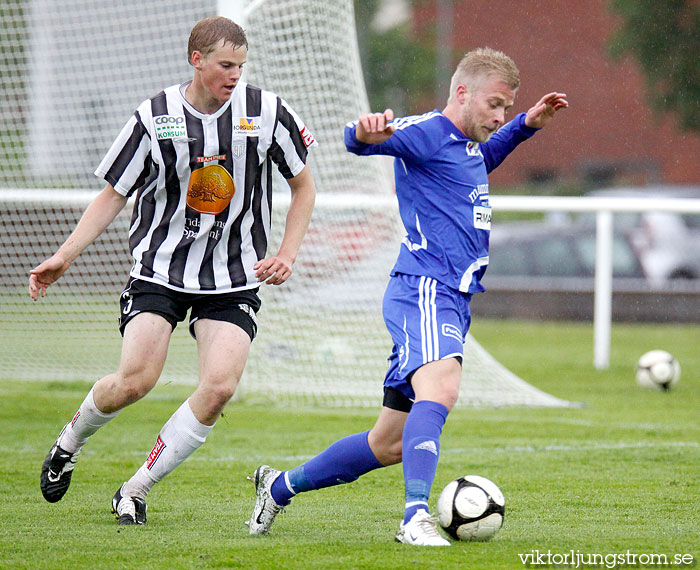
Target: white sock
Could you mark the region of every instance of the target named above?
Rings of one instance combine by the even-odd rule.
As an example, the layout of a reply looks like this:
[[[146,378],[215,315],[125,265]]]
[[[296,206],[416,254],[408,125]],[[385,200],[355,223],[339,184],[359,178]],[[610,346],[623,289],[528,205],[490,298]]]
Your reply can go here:
[[[126,482],[122,490],[123,496],[136,496],[144,499],[153,486],[171,472],[204,443],[208,434],[214,426],[207,426],[199,422],[192,412],[187,399],[171,417],[160,431],[154,447],[144,463],[130,480]]]
[[[70,453],[74,453],[78,450],[87,442],[88,438],[117,415],[119,411],[107,414],[100,411],[95,404],[93,395],[94,387],[89,392],[71,422],[68,423],[60,439],[59,444],[61,448]]]

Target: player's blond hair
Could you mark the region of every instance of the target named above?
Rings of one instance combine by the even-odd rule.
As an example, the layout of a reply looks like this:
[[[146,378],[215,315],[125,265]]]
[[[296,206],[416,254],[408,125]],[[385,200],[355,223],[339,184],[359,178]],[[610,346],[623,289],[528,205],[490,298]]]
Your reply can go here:
[[[202,19],[194,26],[191,32],[188,42],[188,61],[191,65],[193,52],[198,51],[205,57],[214,51],[216,45],[223,39],[225,44],[228,43],[232,44],[234,48],[243,47],[248,47],[247,39],[244,31],[238,24],[227,18],[219,16]]]
[[[461,59],[451,80],[448,103],[454,99],[458,85],[463,85],[473,88],[486,78],[493,75],[504,81],[513,91],[517,90],[520,84],[519,72],[513,60],[503,52],[486,47],[482,47],[468,52]]]

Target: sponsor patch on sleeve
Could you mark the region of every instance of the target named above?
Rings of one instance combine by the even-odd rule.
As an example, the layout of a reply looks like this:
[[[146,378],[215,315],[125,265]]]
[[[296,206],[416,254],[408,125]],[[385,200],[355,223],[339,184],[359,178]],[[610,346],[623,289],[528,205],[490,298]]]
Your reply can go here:
[[[308,148],[317,142],[316,141],[311,132],[305,126],[301,129],[300,133],[304,142],[305,146]]]

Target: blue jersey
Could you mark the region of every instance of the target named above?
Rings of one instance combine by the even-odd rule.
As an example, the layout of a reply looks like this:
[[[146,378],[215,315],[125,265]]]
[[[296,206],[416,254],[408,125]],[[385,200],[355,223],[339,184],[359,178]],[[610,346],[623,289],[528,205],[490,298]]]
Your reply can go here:
[[[389,155],[395,157],[394,168],[396,189],[402,221],[407,232],[391,275],[398,273],[431,277],[454,289],[467,293],[482,292],[484,288],[480,281],[487,267],[491,214],[489,199],[488,173],[497,167],[518,144],[533,135],[537,130],[524,125],[525,114],[520,114],[494,134],[488,142],[479,144],[470,140],[442,113],[436,110],[425,114],[399,119],[393,122],[397,129],[388,140],[378,145],[369,145],[359,142],[356,137],[356,122],[346,125],[345,142],[347,150],[359,155]]]

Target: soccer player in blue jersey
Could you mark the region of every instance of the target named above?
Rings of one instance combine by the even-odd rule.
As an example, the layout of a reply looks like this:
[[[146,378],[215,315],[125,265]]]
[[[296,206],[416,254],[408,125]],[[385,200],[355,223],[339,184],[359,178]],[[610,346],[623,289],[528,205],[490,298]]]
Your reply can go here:
[[[485,290],[480,281],[487,267],[491,213],[487,175],[518,145],[550,122],[558,111],[569,106],[565,95],[555,92],[545,95],[531,108],[506,124],[504,120],[519,87],[519,71],[507,55],[485,47],[465,54],[451,80],[449,99],[445,110],[394,120],[392,110],[365,115],[344,129],[347,150],[359,155],[389,155],[394,157],[395,182],[401,217],[407,232],[383,300],[383,316],[394,343],[384,384],[384,404],[373,429],[341,439],[317,456],[286,473],[263,464],[254,473],[257,499],[249,525],[251,534],[267,534],[277,513],[298,493],[350,482],[373,469],[403,462],[405,489],[405,511],[396,540],[413,545],[447,546],[451,544],[438,533],[436,520],[429,515],[428,498],[437,467],[442,427],[459,394],[463,345],[471,321],[469,303],[473,294]]]

